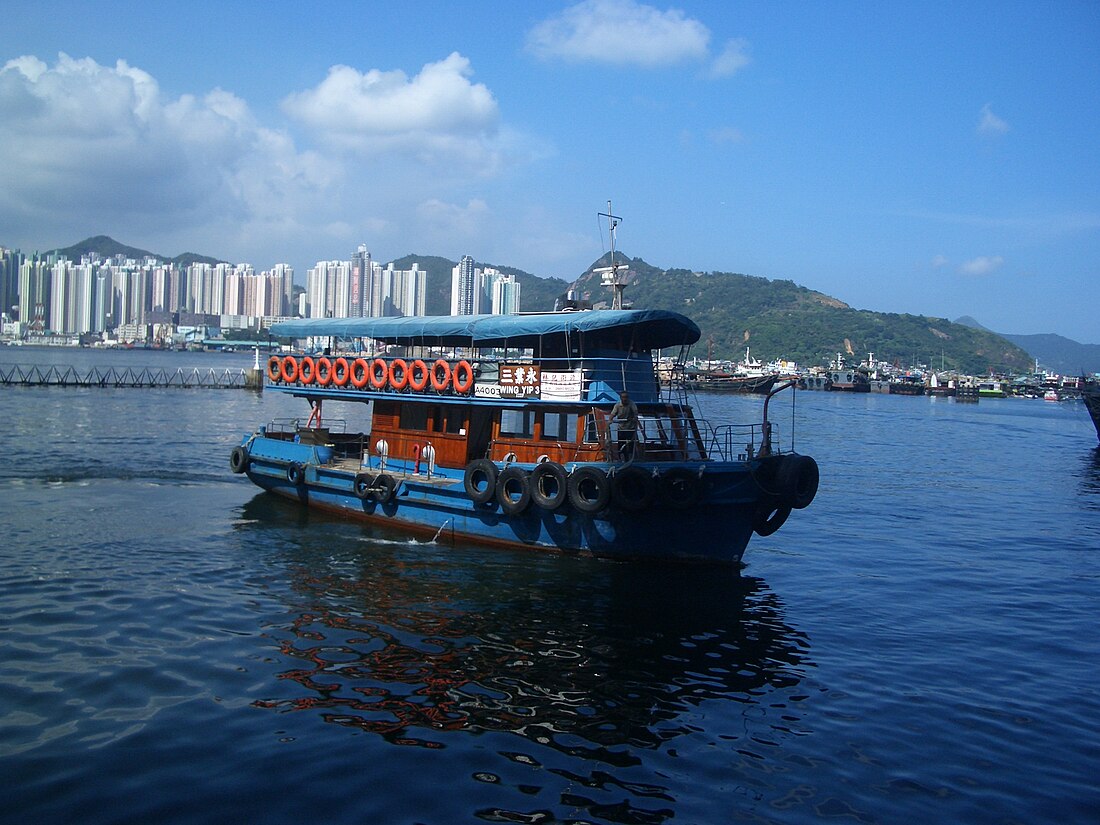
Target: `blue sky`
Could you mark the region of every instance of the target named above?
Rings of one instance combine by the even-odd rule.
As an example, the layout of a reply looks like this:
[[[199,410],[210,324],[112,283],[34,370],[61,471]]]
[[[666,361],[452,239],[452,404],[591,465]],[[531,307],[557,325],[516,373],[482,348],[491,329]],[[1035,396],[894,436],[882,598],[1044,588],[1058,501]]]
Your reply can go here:
[[[608,248],[597,214],[611,198],[620,225],[617,247],[654,265],[789,279],[863,309],[954,318],[966,314],[1005,333],[1056,332],[1083,342],[1100,344],[1100,4],[1093,2],[762,3],[589,0],[583,2],[61,3],[8,1],[0,41],[0,243],[32,252],[100,234],[169,255],[192,250],[264,269],[287,261],[300,282],[317,259],[347,258],[363,242],[381,262],[412,253],[474,258],[571,281]]]

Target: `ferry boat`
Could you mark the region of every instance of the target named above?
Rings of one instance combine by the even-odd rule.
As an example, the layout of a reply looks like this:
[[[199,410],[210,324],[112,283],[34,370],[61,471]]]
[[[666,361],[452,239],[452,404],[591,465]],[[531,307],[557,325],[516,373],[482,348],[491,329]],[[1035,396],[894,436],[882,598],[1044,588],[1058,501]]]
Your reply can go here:
[[[692,320],[670,311],[609,309],[530,314],[424,317],[299,319],[274,324],[272,335],[306,342],[314,349],[271,356],[266,363],[266,390],[297,396],[308,404],[309,418],[270,423],[243,437],[230,456],[230,467],[264,489],[308,506],[433,539],[611,557],[738,563],[753,533],[767,536],[814,499],[819,483],[819,467],[811,456],[779,450],[767,412],[772,395],[793,387],[788,381],[767,394],[759,423],[716,425],[695,417],[683,385],[658,381],[656,353],[678,346],[680,365],[701,333]],[[624,438],[611,417],[612,407],[628,393],[638,409],[636,439]],[[369,429],[351,433],[329,410],[337,404],[369,413]],[[339,347],[367,343],[375,349],[339,354]]]

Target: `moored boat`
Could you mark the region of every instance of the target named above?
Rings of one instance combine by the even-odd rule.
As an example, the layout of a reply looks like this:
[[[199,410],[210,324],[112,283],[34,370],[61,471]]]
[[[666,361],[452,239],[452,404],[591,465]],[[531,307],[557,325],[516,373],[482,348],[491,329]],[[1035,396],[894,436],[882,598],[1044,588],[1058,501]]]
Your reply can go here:
[[[720,371],[689,371],[685,373],[684,379],[689,388],[700,391],[712,391],[742,393],[765,394],[771,391],[778,379],[778,375],[770,374],[754,376],[742,375]]]
[[[871,388],[868,376],[863,370],[845,365],[842,356],[838,353],[835,361],[830,364],[830,368],[827,374],[828,379],[825,386],[825,390],[841,392],[870,392]]]
[[[271,334],[338,349],[340,342],[374,342],[371,354],[271,356],[267,365],[267,390],[298,396],[310,404],[308,422],[273,422],[244,437],[230,455],[230,467],[266,490],[309,506],[443,540],[463,540],[488,545],[552,549],[598,556],[739,562],[752,534],[771,535],[794,510],[809,506],[818,489],[818,466],[811,457],[777,449],[767,417],[770,397],[792,386],[787,382],[767,394],[760,423],[717,425],[695,417],[683,385],[663,385],[657,380],[654,353],[679,346],[681,364],[700,329],[683,315],[659,310],[593,310],[523,315],[294,320],[275,324]],[[336,403],[370,410],[370,429],[348,433],[328,411]],[[637,408],[635,437],[610,414],[628,394]]]

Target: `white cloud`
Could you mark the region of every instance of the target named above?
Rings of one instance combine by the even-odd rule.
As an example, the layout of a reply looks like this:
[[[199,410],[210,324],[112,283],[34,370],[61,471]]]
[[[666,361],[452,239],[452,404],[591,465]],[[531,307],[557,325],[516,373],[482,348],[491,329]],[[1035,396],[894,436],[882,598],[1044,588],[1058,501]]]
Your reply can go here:
[[[441,61],[425,65],[412,79],[401,70],[384,71],[373,69],[364,73],[349,66],[333,66],[324,80],[315,88],[290,95],[282,103],[284,111],[325,138],[349,146],[378,145],[378,139],[394,139],[404,142],[462,138],[469,135],[484,135],[496,131],[499,114],[497,103],[487,86],[469,81],[472,70],[469,60],[456,52]]]
[[[432,237],[443,237],[459,242],[473,238],[491,216],[488,205],[482,199],[472,199],[464,206],[449,203],[433,198],[420,203],[416,210],[418,218],[431,230]]]
[[[1004,259],[999,256],[980,256],[963,263],[959,268],[959,272],[963,274],[975,276],[983,276],[991,274],[1000,268],[1004,264]]]
[[[334,175],[331,166],[314,153],[299,153],[286,135],[258,125],[244,102],[227,91],[215,90],[200,98],[190,95],[164,101],[154,77],[119,60],[113,68],[62,54],[52,67],[32,56],[9,61],[0,71],[0,218],[0,223],[17,237],[47,223],[56,243],[71,242],[91,233],[127,231],[140,238],[194,227],[288,218],[288,204],[308,210],[310,193],[326,187]]]
[[[990,103],[986,103],[982,108],[979,115],[979,119],[977,130],[979,134],[987,136],[997,136],[1005,134],[1009,129],[1008,123],[992,112]]]
[[[188,249],[266,266],[288,259],[304,278],[304,268],[319,259],[343,255],[361,241],[402,255],[415,247],[434,251],[469,244],[472,233],[501,230],[488,224],[486,201],[479,199],[488,178],[552,152],[545,143],[501,124],[497,103],[485,86],[471,82],[469,61],[455,53],[409,77],[402,73],[335,67],[315,87],[286,98],[285,109],[305,127],[301,134],[264,127],[245,100],[225,89],[167,98],[151,75],[122,61],[111,67],[62,55],[52,66],[35,57],[21,57],[0,66],[0,242],[31,249],[71,243],[94,234],[107,233],[123,242],[171,255]],[[387,193],[384,198],[364,199],[367,191]]]
[[[938,254],[933,257],[931,261],[931,266],[935,269],[940,269],[947,265],[949,261],[947,257],[941,254]]]
[[[401,70],[383,71],[375,69],[364,72],[348,66],[334,66],[316,87],[289,95],[282,102],[282,109],[309,132],[311,137],[336,155],[376,161],[372,173],[396,173],[398,165],[404,166],[403,174],[436,184],[443,180],[453,181],[490,177],[544,155],[549,151],[540,141],[501,125],[498,103],[486,85],[470,81],[473,71],[469,60],[457,52],[440,61],[427,64],[412,78]]]
[[[600,62],[622,65],[662,66],[673,65],[686,60],[702,60],[707,58],[710,33],[706,26],[676,9],[665,11],[630,0],[584,0],[536,25],[528,34],[528,49],[542,58],[558,57],[575,62]]]
[[[731,76],[751,62],[748,52],[748,43],[745,39],[739,38],[728,41],[722,51],[715,59],[711,67],[710,73],[712,77],[719,78]]]

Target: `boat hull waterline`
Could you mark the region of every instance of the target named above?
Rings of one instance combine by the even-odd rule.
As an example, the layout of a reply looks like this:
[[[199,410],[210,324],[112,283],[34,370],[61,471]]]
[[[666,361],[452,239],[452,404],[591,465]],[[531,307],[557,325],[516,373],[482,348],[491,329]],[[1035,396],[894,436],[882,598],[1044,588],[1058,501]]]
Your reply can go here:
[[[388,468],[397,485],[387,503],[355,494],[356,473],[327,467],[317,461],[316,448],[255,436],[245,436],[241,445],[248,453],[246,476],[260,488],[306,506],[366,522],[392,526],[421,536],[447,542],[457,541],[511,548],[534,548],[621,559],[670,558],[688,561],[739,562],[754,531],[777,529],[790,511],[777,499],[771,508],[760,491],[763,483],[748,464],[728,469],[705,467],[700,482],[701,500],[683,505],[661,505],[655,488],[652,501],[640,509],[628,509],[610,504],[600,513],[581,513],[566,500],[554,511],[532,504],[519,513],[504,513],[495,497],[480,505],[468,498],[461,478],[427,477]],[[617,467],[607,467],[609,481],[613,485]],[[757,461],[755,472],[760,473],[768,462]],[[631,465],[649,474],[655,468]]]

